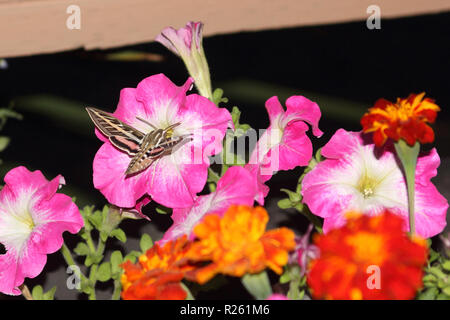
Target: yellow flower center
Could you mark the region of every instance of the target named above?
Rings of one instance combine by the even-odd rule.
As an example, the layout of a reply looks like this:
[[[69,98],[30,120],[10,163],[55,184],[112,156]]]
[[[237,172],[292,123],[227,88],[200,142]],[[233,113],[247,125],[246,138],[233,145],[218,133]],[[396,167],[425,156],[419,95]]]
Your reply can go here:
[[[24,226],[31,232],[34,228],[35,227],[35,223],[29,210],[27,210],[23,212],[24,213],[14,215],[15,219]]]
[[[353,257],[357,262],[364,263],[368,263],[372,264],[379,265],[384,261],[386,254],[384,247],[384,238],[380,235],[363,231],[355,234],[346,238],[346,243],[354,248]]]
[[[359,181],[357,186],[357,190],[362,194],[365,199],[369,198],[375,194],[376,188],[380,183],[380,181],[368,175],[367,172],[364,172]]]

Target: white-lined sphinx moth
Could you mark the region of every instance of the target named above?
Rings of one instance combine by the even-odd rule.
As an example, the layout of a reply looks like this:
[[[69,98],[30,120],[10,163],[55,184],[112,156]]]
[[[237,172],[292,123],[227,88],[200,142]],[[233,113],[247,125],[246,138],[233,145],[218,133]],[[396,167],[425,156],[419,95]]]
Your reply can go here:
[[[125,175],[131,175],[141,171],[147,168],[156,160],[171,153],[174,147],[191,135],[173,136],[173,129],[181,123],[176,123],[169,126],[164,129],[159,129],[143,119],[136,117],[138,120],[142,121],[153,128],[150,132],[146,134],[124,123],[105,111],[89,107],[86,109],[91,119],[95,125],[109,140],[113,146],[122,151],[127,153],[131,158],[129,165],[125,172]]]

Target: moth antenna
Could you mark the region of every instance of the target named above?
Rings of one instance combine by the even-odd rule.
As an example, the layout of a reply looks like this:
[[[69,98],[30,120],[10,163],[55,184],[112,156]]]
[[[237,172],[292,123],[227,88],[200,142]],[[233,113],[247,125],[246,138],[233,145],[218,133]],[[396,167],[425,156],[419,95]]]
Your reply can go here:
[[[171,125],[164,129],[164,131],[168,131],[180,125],[181,123],[182,122],[178,122],[176,123]]]
[[[156,130],[157,128],[152,124],[146,120],[145,120],[140,117],[136,117],[136,119],[140,120],[140,121],[145,123],[150,126],[154,129]]]

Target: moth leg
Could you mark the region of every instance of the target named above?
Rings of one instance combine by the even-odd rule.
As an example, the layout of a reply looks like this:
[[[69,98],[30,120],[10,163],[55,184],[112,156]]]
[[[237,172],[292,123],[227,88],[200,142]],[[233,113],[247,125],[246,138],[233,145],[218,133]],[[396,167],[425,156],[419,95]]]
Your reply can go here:
[[[151,186],[153,186],[153,182],[156,170],[156,166],[158,165],[159,161],[162,158],[160,157],[158,158],[152,163],[153,167],[151,181]]]

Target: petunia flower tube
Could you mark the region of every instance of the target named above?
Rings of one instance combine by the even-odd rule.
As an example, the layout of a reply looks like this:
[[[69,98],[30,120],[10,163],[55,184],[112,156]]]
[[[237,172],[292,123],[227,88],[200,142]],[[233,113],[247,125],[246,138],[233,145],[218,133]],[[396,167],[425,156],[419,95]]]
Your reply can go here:
[[[22,292],[17,288],[24,283],[24,277],[33,278],[40,274],[46,263],[48,254],[53,253],[60,249],[63,243],[62,233],[66,231],[75,234],[85,225],[77,207],[69,196],[62,194],[56,193],[61,184],[64,184],[64,178],[60,175],[49,182],[40,171],[31,172],[22,166],[13,169],[7,173],[4,179],[5,185],[0,192],[0,243],[6,248],[6,253],[0,256],[0,292],[11,295],[18,295]]]
[[[303,200],[314,214],[324,218],[324,224],[323,229],[325,233],[334,228],[339,227],[346,223],[346,211],[357,211],[373,216],[387,209],[403,218],[405,230],[409,230],[408,221],[408,201],[406,185],[402,171],[392,145],[387,145],[382,149],[375,148],[369,135],[365,135],[361,132],[348,132],[340,128],[322,149],[322,154],[326,159],[315,166],[313,170],[306,174],[302,183]],[[449,204],[429,180],[436,175],[440,160],[436,150],[431,151],[420,155],[417,162],[415,190],[416,206],[415,224],[418,235],[428,238],[440,233],[446,225],[446,212]]]
[[[226,172],[219,180],[215,191],[207,195],[198,196],[193,206],[186,208],[179,209],[175,208],[173,211],[172,218],[174,222],[172,226],[168,229],[160,243],[164,243],[167,241],[172,240],[186,234],[192,239],[194,236],[192,232],[195,225],[199,223],[207,213],[212,213],[221,215],[232,205],[253,205],[257,189],[256,183],[253,176],[246,169],[236,166],[228,168]]]
[[[231,120],[231,114],[225,109],[216,107],[211,101],[197,94],[186,95],[193,81],[190,77],[183,86],[179,87],[174,84],[163,74],[158,74],[147,78],[140,82],[136,88],[126,88],[121,91],[119,103],[117,108],[113,115],[123,122],[139,130],[145,134],[157,128],[164,129],[179,122],[179,125],[173,128],[173,136],[190,136],[192,139],[174,149],[172,153],[158,159],[146,169],[134,175],[128,175],[124,174],[131,160],[130,156],[114,147],[96,128],[96,134],[104,143],[96,154],[93,164],[93,174],[94,186],[101,191],[110,203],[123,208],[134,208],[138,199],[147,194],[155,201],[167,207],[176,208],[188,207],[192,205],[197,193],[202,190],[206,182],[209,163],[208,156],[221,152],[223,136]]]
[[[286,105],[287,109],[286,112],[278,99],[278,97],[274,96],[266,101],[265,105],[270,119],[270,125],[258,141],[254,150],[253,150],[246,168],[255,175],[258,182],[259,192],[256,200],[262,205],[264,202],[264,197],[267,196],[269,189],[265,184],[272,176],[273,173],[280,170],[291,170],[298,166],[306,166],[309,162],[312,156],[312,144],[306,133],[308,129],[308,122],[312,127],[313,136],[319,137],[323,134],[318,125],[321,115],[320,109],[317,104],[302,96],[292,96],[286,100]]]
[[[212,90],[209,69],[205,55],[202,42],[202,35],[203,23],[199,22],[188,22],[185,27],[177,30],[172,27],[167,27],[157,36],[155,40],[180,57],[183,61],[190,75],[194,78],[196,87],[201,95],[209,99],[212,99]]]

